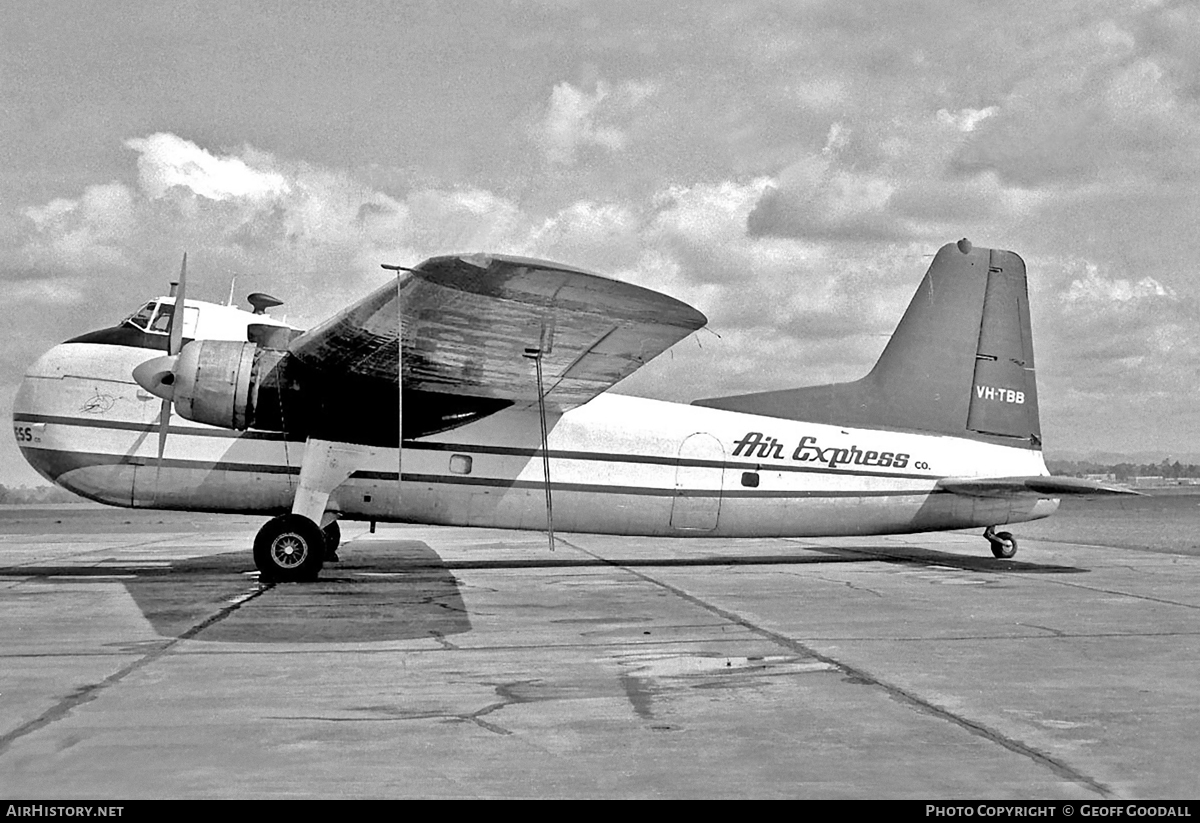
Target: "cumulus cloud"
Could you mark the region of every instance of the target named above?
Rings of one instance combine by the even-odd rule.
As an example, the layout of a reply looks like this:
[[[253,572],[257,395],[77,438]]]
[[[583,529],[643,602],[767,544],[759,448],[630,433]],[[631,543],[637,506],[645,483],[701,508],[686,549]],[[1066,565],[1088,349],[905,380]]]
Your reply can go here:
[[[832,130],[829,139],[820,154],[803,157],[782,170],[772,185],[764,191],[747,219],[748,229],[753,235],[848,241],[895,241],[907,236],[907,232],[887,206],[897,187],[893,180],[882,174],[861,171],[838,162],[834,148],[844,138]]]
[[[1073,184],[1089,181],[1119,168],[1140,169],[1154,175],[1165,167],[1182,165],[1196,169],[1195,158],[1178,152],[1179,148],[1200,146],[1200,114],[1194,90],[1195,59],[1181,64],[1175,55],[1158,54],[1138,29],[1150,25],[1140,18],[1125,22],[1102,18],[1089,26],[1062,32],[1059,37],[1046,39],[1022,54],[1020,78],[1000,101],[999,110],[972,129],[972,138],[963,144],[953,164],[962,171],[995,170],[1004,178],[1026,186],[1046,183]]]
[[[230,154],[212,151],[172,134],[129,140],[138,155],[136,187],[117,183],[88,187],[77,198],[59,198],[25,209],[26,231],[4,254],[37,262],[19,295],[32,302],[55,299],[89,302],[95,312],[77,331],[125,315],[136,302],[161,291],[183,250],[188,250],[194,295],[223,298],[229,279],[284,297],[289,319],[302,325],[319,321],[381,281],[380,262],[413,263],[433,254],[482,250],[557,259],[675,295],[705,310],[720,336],[679,354],[675,365],[695,370],[690,380],[652,393],[680,398],[721,392],[727,382],[737,391],[838,378],[827,369],[840,366],[846,379],[864,371],[890,321],[894,261],[881,265],[864,257],[830,257],[828,248],[792,238],[752,236],[746,229],[748,219],[774,181],[767,177],[665,186],[643,202],[579,199],[538,213],[490,189],[415,187],[401,193],[381,192],[343,172],[288,160],[248,147]],[[779,347],[768,368],[747,373],[742,345],[760,346],[771,340]],[[841,140],[837,128],[827,138],[833,153]],[[919,279],[919,260],[902,273]]]
[[[138,172],[141,188],[149,197],[162,198],[172,187],[181,186],[200,196],[213,200],[236,198],[266,199],[288,193],[288,185],[283,176],[273,171],[254,168],[241,158],[234,156],[217,157],[192,142],[169,133],[156,133],[143,138],[133,138],[126,141],[126,146],[139,152]]]
[[[1138,420],[1141,427],[1153,432],[1157,422],[1189,414],[1188,389],[1180,393],[1180,387],[1193,387],[1200,374],[1200,304],[1152,276],[1122,276],[1111,271],[1109,265],[1081,258],[1036,257],[1028,260],[1039,382],[1043,389],[1043,412],[1051,422],[1050,437],[1056,437],[1056,424],[1065,434],[1075,428],[1068,423],[1087,421],[1087,431],[1073,434],[1081,445],[1101,431],[1120,429],[1120,420]]]
[[[236,153],[213,152],[177,135],[161,133],[126,141],[137,154],[136,186],[117,182],[86,187],[77,197],[61,197],[22,209],[19,222],[4,226],[0,263],[30,273],[26,280],[59,285],[23,286],[22,295],[93,296],[101,307],[113,296],[112,282],[125,284],[120,298],[127,303],[161,290],[169,262],[189,250],[197,289],[214,279],[252,278],[308,307],[299,319],[312,323],[378,281],[380,262],[412,263],[432,254],[480,249],[527,252],[535,223],[507,198],[482,188],[414,188],[398,196],[376,190],[344,172],[287,160],[247,146]],[[111,320],[127,311],[113,306],[106,311]],[[58,281],[72,277],[69,290]]]
[[[75,306],[85,302],[86,295],[80,284],[73,278],[35,278],[7,283],[5,291],[6,299],[12,305],[44,307],[49,306]]]
[[[1098,265],[1088,263],[1085,277],[1072,280],[1069,288],[1062,296],[1063,302],[1070,307],[1085,307],[1113,303],[1126,304],[1151,298],[1166,298],[1170,300],[1176,300],[1174,291],[1148,276],[1135,282],[1124,278],[1114,278],[1101,276]]]
[[[567,82],[559,83],[553,88],[549,102],[543,114],[530,129],[530,136],[551,164],[569,165],[575,163],[583,150],[594,148],[617,153],[625,148],[629,138],[620,124],[627,121],[632,112],[655,92],[652,84],[641,82],[629,82],[614,88],[604,81],[598,81],[593,92],[589,93]]]
[[[24,259],[31,264],[45,266],[49,271],[57,268],[78,269],[99,265],[118,266],[127,262],[122,249],[127,237],[136,224],[134,195],[124,184],[114,183],[88,186],[79,198],[57,198],[43,205],[26,207],[22,213],[33,225],[34,231],[28,236],[22,250]]]
[[[962,132],[970,132],[975,130],[979,123],[995,114],[999,110],[997,106],[991,106],[981,109],[965,108],[952,112],[944,108],[937,110],[936,117],[940,123],[954,128]]]

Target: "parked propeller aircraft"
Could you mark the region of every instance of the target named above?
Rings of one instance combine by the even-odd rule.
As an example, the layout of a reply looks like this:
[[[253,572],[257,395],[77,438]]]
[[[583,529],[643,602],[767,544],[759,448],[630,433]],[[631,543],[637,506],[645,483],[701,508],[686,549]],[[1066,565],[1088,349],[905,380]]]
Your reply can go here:
[[[119,506],[274,515],[255,537],[253,556],[264,580],[312,580],[337,551],[340,519],[547,530],[554,548],[554,530],[632,535],[707,537],[827,536],[917,532],[981,526],[996,558],[1012,557],[1017,540],[994,526],[1049,516],[1063,495],[1127,492],[1119,488],[1049,475],[1043,459],[1024,262],[1013,252],[976,248],[964,240],[940,250],[871,373],[853,382],[702,400],[686,405],[605,393],[607,389],[707,322],[703,314],[671,297],[557,263],[499,255],[441,255],[411,268],[388,266],[398,277],[311,330],[300,331],[263,313],[279,300],[252,294],[253,312],[186,298],[186,254],[177,293],[150,301],[122,322],[53,347],[30,367],[16,397],[13,426],[23,455],[44,477],[84,497]]]

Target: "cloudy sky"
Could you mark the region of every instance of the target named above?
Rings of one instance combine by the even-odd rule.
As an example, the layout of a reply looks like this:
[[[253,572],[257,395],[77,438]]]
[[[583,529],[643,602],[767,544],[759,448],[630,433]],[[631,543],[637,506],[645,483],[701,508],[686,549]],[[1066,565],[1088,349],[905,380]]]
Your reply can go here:
[[[1200,221],[1200,8],[1197,2],[748,2],[288,2],[8,0],[0,30],[0,290],[4,308],[0,403],[8,410],[24,367],[55,342],[114,322],[163,289],[187,249],[192,296],[223,301],[236,275],[238,296],[260,289],[284,299],[289,322],[313,324],[386,279],[380,262],[411,264],[436,253],[483,250],[552,258],[665,291],[705,311],[711,325],[619,386],[623,392],[674,400],[858,378],[873,364],[938,246],[959,238],[1019,252],[1028,263],[1047,455],[1110,452],[1200,455],[1200,280],[1193,243]],[[6,436],[0,444],[0,483],[40,483]]]

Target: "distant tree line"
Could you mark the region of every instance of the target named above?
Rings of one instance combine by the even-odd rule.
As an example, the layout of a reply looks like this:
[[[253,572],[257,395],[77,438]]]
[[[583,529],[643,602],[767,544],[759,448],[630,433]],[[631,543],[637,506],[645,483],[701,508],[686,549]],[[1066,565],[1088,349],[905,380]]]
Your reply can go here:
[[[28,487],[24,486],[12,487],[0,484],[0,505],[7,504],[50,504],[80,502],[81,498],[61,488],[54,486],[44,486]]]
[[[1200,478],[1200,465],[1192,464],[1182,464],[1178,460],[1173,462],[1165,459],[1160,463],[1134,463],[1104,464],[1086,461],[1063,461],[1047,460],[1047,466],[1054,475],[1080,476],[1098,474],[1112,474],[1118,480],[1128,480],[1135,477],[1158,476],[1171,479]]]

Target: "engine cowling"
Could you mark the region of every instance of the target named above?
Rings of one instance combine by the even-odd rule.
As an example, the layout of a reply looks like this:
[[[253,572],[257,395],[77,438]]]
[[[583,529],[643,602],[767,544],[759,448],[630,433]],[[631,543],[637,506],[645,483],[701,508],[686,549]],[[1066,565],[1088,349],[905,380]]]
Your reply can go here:
[[[330,372],[305,365],[282,346],[287,339],[254,342],[195,340],[184,346],[178,355],[155,357],[140,364],[132,371],[136,384],[171,404],[182,418],[227,429],[284,432],[300,437],[314,436],[346,442],[395,447],[398,439],[399,387],[391,381]],[[403,421],[404,437],[419,437],[457,428],[512,405],[511,400],[406,389],[404,404],[407,412]]]
[[[260,390],[265,384],[276,390],[277,381],[272,378],[286,352],[263,348],[248,342],[209,340],[194,340],[182,348],[172,369],[173,377],[172,398],[178,413],[185,419],[230,429],[244,430],[250,427],[276,429],[278,414],[260,414]]]

